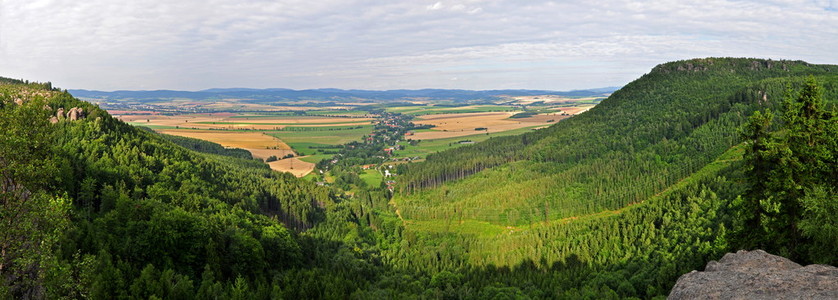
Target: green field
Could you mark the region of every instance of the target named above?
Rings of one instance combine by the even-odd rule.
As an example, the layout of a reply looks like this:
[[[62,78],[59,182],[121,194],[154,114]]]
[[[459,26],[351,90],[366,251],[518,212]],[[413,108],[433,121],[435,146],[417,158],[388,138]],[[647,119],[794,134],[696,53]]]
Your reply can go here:
[[[359,177],[366,183],[368,187],[378,187],[381,183],[383,181],[384,177],[382,173],[375,169],[364,170],[364,172],[360,174],[359,173]]]
[[[317,154],[315,155],[309,155],[304,157],[298,158],[302,161],[312,163],[317,163],[322,160],[330,158],[334,155],[330,154]],[[310,149],[306,150],[310,152]]]
[[[320,147],[340,145],[354,141],[361,140],[363,136],[371,133],[373,129],[373,125],[364,125],[359,128],[336,130],[325,130],[299,131],[290,130],[280,131],[273,131],[267,132],[267,134],[278,138],[284,142],[301,155],[311,155],[321,153],[314,147]],[[332,150],[338,150],[336,149],[322,149],[323,151]],[[331,127],[321,127],[325,129]]]

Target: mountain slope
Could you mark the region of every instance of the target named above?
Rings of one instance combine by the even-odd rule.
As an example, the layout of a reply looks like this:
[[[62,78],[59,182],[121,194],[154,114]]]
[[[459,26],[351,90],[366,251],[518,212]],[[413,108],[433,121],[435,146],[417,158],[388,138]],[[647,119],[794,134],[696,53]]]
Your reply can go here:
[[[426,162],[400,168],[400,187],[392,202],[405,223],[404,241],[397,252],[407,262],[401,267],[430,272],[449,270],[472,270],[478,278],[463,284],[463,288],[480,286],[480,282],[499,282],[517,288],[554,291],[535,297],[584,298],[653,297],[666,294],[678,276],[698,268],[743,243],[728,233],[739,226],[742,203],[737,198],[747,187],[743,180],[739,129],[753,110],[781,106],[787,88],[798,89],[810,74],[825,89],[825,96],[834,108],[838,97],[838,66],[812,65],[802,62],[715,58],[666,63],[620,90],[590,111],[546,129],[520,136],[500,138],[430,156]],[[543,277],[533,277],[531,272],[545,272]]]
[[[190,151],[154,133],[138,130],[114,119],[105,112],[47,85],[0,78],[0,138],[0,227],[0,246],[0,292],[0,298],[314,299],[318,298],[409,299],[567,298],[580,299],[651,298],[666,295],[677,277],[731,250],[735,242],[728,232],[737,226],[742,204],[737,198],[746,188],[739,127],[753,110],[779,105],[787,86],[798,87],[810,73],[834,103],[838,96],[838,67],[800,62],[715,58],[666,63],[617,92],[592,111],[523,136],[499,138],[430,156],[427,162],[398,167],[399,190],[389,204],[390,191],[382,187],[357,190],[353,196],[338,196],[330,189],[273,172],[255,161]],[[217,154],[215,146],[182,139],[176,143]],[[8,203],[28,203],[11,223]]]
[[[709,58],[663,64],[618,91],[588,112],[539,131],[519,136],[492,139],[483,143],[429,156],[427,162],[405,168],[399,182],[401,194],[395,198],[401,214],[409,219],[471,219],[504,225],[523,225],[616,209],[648,198],[692,173],[739,141],[737,131],[747,116],[758,107],[781,102],[785,85],[801,81],[799,75],[821,75],[828,84],[834,84],[834,72],[838,67],[813,65],[802,62],[720,58]]]
[[[30,243],[53,245],[46,248],[13,246],[30,237],[0,234],[0,244],[3,248],[0,297],[26,298],[89,297],[104,299],[127,297],[147,298],[151,295],[166,298],[195,293],[194,280],[219,288],[199,292],[216,296],[227,291],[226,283],[239,279],[254,286],[258,282],[270,290],[269,275],[301,266],[305,258],[296,234],[286,228],[308,229],[323,219],[323,207],[337,200],[330,190],[284,173],[277,173],[254,161],[192,152],[153,133],[140,130],[115,119],[99,108],[44,84],[2,80],[0,84],[0,117],[4,134],[0,163],[3,184],[1,222],[16,224],[41,241]],[[20,203],[28,212],[55,211],[59,204],[32,205],[32,192],[55,197],[52,202],[67,200],[73,203],[63,218],[58,210],[45,220],[68,220],[63,226],[46,227],[44,217],[23,215],[9,210],[11,203]],[[14,152],[31,148],[35,158],[27,160]],[[13,194],[4,193],[10,185],[26,192]],[[6,164],[20,159],[26,164]],[[21,171],[7,172],[7,167]],[[38,256],[22,255],[37,252]]]

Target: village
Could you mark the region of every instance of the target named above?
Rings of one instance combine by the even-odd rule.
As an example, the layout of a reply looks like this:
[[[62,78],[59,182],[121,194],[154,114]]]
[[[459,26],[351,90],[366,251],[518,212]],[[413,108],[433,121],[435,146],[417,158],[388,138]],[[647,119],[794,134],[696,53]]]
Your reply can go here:
[[[362,141],[355,141],[348,143],[330,160],[324,160],[317,164],[322,180],[316,182],[320,185],[329,185],[327,178],[333,178],[333,184],[339,187],[349,187],[348,181],[357,186],[364,181],[360,178],[366,175],[374,178],[381,177],[381,182],[391,193],[394,189],[396,182],[395,164],[421,159],[418,157],[410,157],[398,158],[394,157],[396,151],[402,150],[403,146],[399,144],[414,133],[410,131],[415,129],[415,125],[411,122],[412,116],[384,111],[380,111],[373,131],[364,137]],[[372,180],[368,180],[367,185],[375,185]]]

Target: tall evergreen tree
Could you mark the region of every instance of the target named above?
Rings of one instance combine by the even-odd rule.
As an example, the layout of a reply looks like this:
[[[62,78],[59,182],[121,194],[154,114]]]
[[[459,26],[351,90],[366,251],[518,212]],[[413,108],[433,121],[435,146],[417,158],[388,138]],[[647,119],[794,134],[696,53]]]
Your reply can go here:
[[[838,185],[838,141],[838,126],[835,112],[826,110],[821,89],[811,76],[799,92],[788,91],[780,131],[771,131],[773,115],[770,111],[763,113],[757,112],[750,119],[743,131],[743,136],[748,145],[745,155],[746,171],[749,187],[743,198],[743,223],[742,240],[746,247],[763,247],[786,256],[810,261],[825,259],[809,255],[813,240],[835,235],[822,233],[824,229],[834,230],[836,217],[825,212],[835,210],[835,190]],[[820,220],[821,226],[812,223],[814,219]]]

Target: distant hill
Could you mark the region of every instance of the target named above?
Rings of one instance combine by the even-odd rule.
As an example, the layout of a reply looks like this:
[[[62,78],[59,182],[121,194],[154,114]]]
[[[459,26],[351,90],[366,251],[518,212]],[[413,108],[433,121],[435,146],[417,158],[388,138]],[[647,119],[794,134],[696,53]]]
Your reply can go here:
[[[569,97],[585,97],[604,96],[618,89],[618,86],[593,89],[566,91],[532,90],[489,90],[483,91],[444,89],[396,90],[375,91],[367,90],[319,89],[296,90],[279,88],[261,89],[237,88],[216,88],[199,91],[154,90],[148,91],[114,91],[110,92],[80,89],[68,91],[75,96],[86,99],[96,99],[114,101],[126,100],[145,101],[167,100],[174,98],[181,98],[197,100],[210,100],[231,98],[252,100],[253,102],[272,101],[290,101],[323,100],[329,101],[350,100],[390,101],[416,99],[464,101],[471,100],[490,100],[499,99],[504,96],[524,96],[553,95]]]

